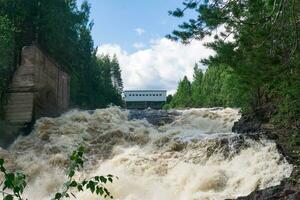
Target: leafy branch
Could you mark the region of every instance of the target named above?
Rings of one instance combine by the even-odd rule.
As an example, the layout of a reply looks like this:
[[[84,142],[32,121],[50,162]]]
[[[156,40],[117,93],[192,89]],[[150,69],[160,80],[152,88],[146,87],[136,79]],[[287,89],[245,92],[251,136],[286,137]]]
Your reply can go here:
[[[15,196],[17,198],[15,199],[22,200],[24,199],[21,196],[27,184],[26,183],[26,177],[24,174],[20,173],[9,173],[4,166],[4,159],[0,158],[0,171],[4,174],[4,178],[5,180],[0,184],[1,188],[3,185],[3,187],[0,192],[3,196],[4,197],[3,200],[13,200]]]
[[[71,195],[76,198],[74,191],[81,192],[87,190],[94,194],[94,193],[98,196],[103,196],[101,197],[113,199],[113,196],[105,186],[105,184],[109,182],[112,183],[114,178],[118,178],[110,174],[106,176],[95,176],[88,179],[84,179],[83,181],[77,181],[74,177],[77,171],[83,168],[84,160],[84,147],[81,146],[71,154],[70,158],[71,162],[66,174],[69,179],[63,184],[64,186],[62,192],[57,192],[52,200],[61,200],[64,198],[70,198]],[[3,158],[0,158],[0,172],[2,172],[4,176],[4,181],[0,185],[0,193],[3,197],[3,200],[27,200],[22,197],[24,190],[27,185],[26,180],[26,176],[21,173],[12,173],[8,172],[4,166],[5,162]]]
[[[82,146],[77,149],[79,150],[74,151],[70,157],[71,163],[71,164],[67,172],[68,180],[64,185],[64,190],[61,192],[56,193],[54,198],[51,200],[60,200],[64,197],[69,198],[71,194],[74,197],[76,197],[74,193],[70,192],[71,188],[77,189],[78,193],[85,190],[90,190],[91,193],[95,193],[100,196],[108,197],[112,199],[113,199],[113,197],[106,187],[103,185],[106,184],[109,180],[109,182],[113,183],[113,180],[114,176],[109,174],[110,175],[104,176],[96,176],[89,179],[86,179],[81,182],[79,182],[74,179],[75,173],[75,172],[79,170],[83,167],[84,161],[83,159],[84,149]]]

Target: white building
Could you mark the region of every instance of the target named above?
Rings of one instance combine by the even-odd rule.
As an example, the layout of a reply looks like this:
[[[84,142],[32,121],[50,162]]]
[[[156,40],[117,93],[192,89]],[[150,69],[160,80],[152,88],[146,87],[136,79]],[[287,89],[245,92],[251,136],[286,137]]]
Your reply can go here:
[[[128,91],[124,91],[124,98],[126,105],[127,108],[133,108],[140,109],[144,109],[149,107],[154,108],[161,108],[166,101],[167,95],[167,91],[165,90],[126,90]]]

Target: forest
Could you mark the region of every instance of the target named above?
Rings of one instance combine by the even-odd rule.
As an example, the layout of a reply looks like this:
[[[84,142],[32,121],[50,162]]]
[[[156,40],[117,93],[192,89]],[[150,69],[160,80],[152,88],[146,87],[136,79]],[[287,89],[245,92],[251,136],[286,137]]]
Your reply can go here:
[[[110,104],[118,105],[122,105],[121,93],[123,88],[120,67],[116,57],[112,58],[106,55],[97,55],[97,48],[95,48],[91,34],[93,23],[90,19],[90,6],[88,2],[84,1],[79,9],[76,0],[60,1],[62,0],[1,0],[0,5],[0,95],[1,105],[4,105],[6,101],[6,93],[8,86],[13,74],[20,62],[20,54],[23,46],[35,44],[39,46],[54,59],[63,66],[65,71],[71,76],[71,87],[70,102],[72,107],[87,109],[92,109],[105,107]]]
[[[188,43],[192,40],[201,40],[206,36],[214,36],[214,41],[205,45],[215,51],[215,55],[201,61],[202,65],[209,66],[204,74],[196,64],[192,82],[185,77],[179,82],[178,89],[169,106],[174,107],[199,107],[224,106],[241,107],[244,113],[251,113],[265,121],[271,121],[279,126],[291,128],[298,131],[300,127],[300,78],[299,40],[300,24],[300,3],[296,1],[275,0],[261,1],[257,0],[251,1],[184,1],[182,7],[168,13],[176,17],[183,17],[187,11],[196,12],[197,17],[181,24],[178,29],[166,37]]]
[[[211,66],[204,72],[200,69],[198,64],[195,64],[194,68],[193,79],[191,82],[186,76],[179,82],[177,90],[174,96],[170,95],[167,104],[163,106],[165,109],[174,108],[189,108],[194,107],[198,108],[205,107],[235,107],[237,108],[244,107],[250,95],[248,91],[243,89],[238,76],[234,73],[232,68],[227,65]]]

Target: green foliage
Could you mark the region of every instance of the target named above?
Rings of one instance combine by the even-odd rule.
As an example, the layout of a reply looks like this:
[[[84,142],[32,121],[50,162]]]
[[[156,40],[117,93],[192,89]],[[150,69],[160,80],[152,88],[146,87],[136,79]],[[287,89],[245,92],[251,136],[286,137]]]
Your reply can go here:
[[[1,193],[3,194],[3,199],[6,200],[13,200],[15,196],[17,198],[15,199],[22,200],[22,198],[21,196],[26,186],[26,177],[24,174],[20,173],[9,173],[4,166],[4,159],[0,158],[0,173],[1,171],[4,175],[4,179],[6,179],[1,183],[0,187],[2,187],[2,189],[0,192]],[[12,193],[7,192],[7,190],[10,191],[12,191]]]
[[[199,107],[203,105],[203,99],[202,84],[204,76],[204,75],[202,71],[199,67],[198,64],[195,64],[194,69],[193,79],[194,79],[192,83],[192,98],[193,106],[195,107]]]
[[[98,176],[92,177],[88,179],[84,179],[83,181],[77,181],[74,177],[76,172],[83,168],[84,160],[84,147],[81,146],[71,154],[70,159],[71,163],[68,169],[66,174],[68,179],[64,184],[63,191],[55,194],[52,200],[60,200],[64,198],[68,198],[72,195],[75,199],[76,197],[73,191],[81,192],[87,190],[94,194],[94,193],[98,196],[102,196],[105,198],[109,198],[113,199],[113,196],[105,186],[107,182],[113,183],[113,178],[119,178],[112,175],[102,176]],[[0,186],[1,188],[0,192],[3,196],[3,200],[13,200],[15,199],[20,200],[24,200],[22,194],[27,184],[25,175],[21,173],[11,173],[7,172],[7,170],[4,165],[4,159],[0,158],[0,170],[4,175],[4,180]]]
[[[162,109],[167,110],[172,108],[171,103],[173,99],[173,96],[170,94],[169,94],[166,99],[166,101],[162,108]]]
[[[191,99],[192,89],[191,84],[187,77],[185,75],[183,79],[183,80],[180,81],[178,87],[178,88],[175,94],[172,99],[171,103],[170,103],[172,107],[182,108],[189,107],[191,104],[192,106],[192,97]]]
[[[121,71],[119,63],[115,54],[113,58],[111,61],[111,67],[112,79],[114,87],[117,89],[120,94],[123,92],[123,83],[121,75]]]
[[[183,94],[181,99],[177,97],[176,102],[172,101],[167,105],[170,107],[209,107],[243,107],[243,106],[249,97],[249,93],[246,88],[243,88],[241,82],[233,71],[230,67],[224,65],[214,66],[209,66],[204,75],[198,65],[195,65],[194,70],[194,79],[191,85],[191,94],[188,92],[184,92],[180,91],[179,93]],[[186,98],[190,99],[189,98],[188,94],[192,95],[190,103],[186,103]],[[183,90],[182,86],[180,90]],[[178,96],[177,92],[175,96]]]
[[[217,53],[207,59],[201,61],[210,67],[206,73],[213,74],[212,66],[217,66],[224,65],[229,67],[232,73],[224,72],[224,70],[219,71],[222,82],[222,88],[215,78],[208,80],[203,81],[218,84],[218,87],[209,86],[202,88],[202,91],[210,91],[211,96],[204,95],[205,98],[211,98],[206,102],[214,102],[218,105],[241,105],[244,111],[249,112],[265,121],[272,120],[276,125],[293,128],[299,130],[300,126],[299,121],[300,117],[299,112],[300,103],[299,98],[300,84],[299,80],[300,72],[299,64],[300,52],[299,48],[300,32],[299,24],[300,20],[300,1],[269,0],[263,1],[258,0],[250,1],[205,1],[187,0],[183,2],[183,7],[169,13],[176,17],[180,17],[184,16],[186,12],[191,11],[196,13],[197,17],[181,24],[177,30],[167,37],[187,43],[193,39],[202,39],[206,36],[211,35],[215,36],[213,41],[206,45]],[[237,102],[231,102],[225,99],[236,99],[229,96],[238,96],[244,94],[245,103]],[[233,82],[237,82],[240,88],[233,88],[237,91],[226,94],[232,86],[237,84]],[[222,96],[220,99],[215,93]],[[210,79],[207,74],[205,79]],[[235,81],[230,83],[231,79]]]
[[[10,21],[6,16],[0,16],[0,59],[0,111],[0,118],[2,118],[3,109],[1,105],[5,104],[5,94],[8,83],[10,79],[10,74],[11,74],[13,70],[14,60],[14,33],[15,29],[13,25]]]
[[[112,59],[106,55],[97,56],[95,51],[92,59],[89,70],[83,72],[71,80],[71,87],[74,88],[71,92],[71,96],[73,96],[73,104],[82,107],[80,108],[91,109],[104,107],[110,104],[119,105],[123,105],[123,101],[121,95],[120,88],[114,86],[112,81],[113,79],[112,72],[112,68],[115,64],[116,60]],[[81,78],[79,77],[84,76]]]
[[[69,168],[67,172],[68,180],[64,185],[64,190],[61,192],[56,193],[53,199],[54,200],[59,200],[65,197],[67,198],[71,195],[76,198],[75,194],[69,191],[73,188],[79,192],[86,190],[88,190],[92,193],[96,193],[96,195],[107,197],[113,199],[113,197],[106,187],[103,185],[109,182],[113,183],[113,179],[114,177],[113,175],[101,176],[96,176],[89,179],[86,179],[80,182],[76,181],[74,178],[75,173],[83,167],[84,161],[83,155],[84,153],[84,148],[79,146],[78,150],[74,151],[70,157],[71,163]]]

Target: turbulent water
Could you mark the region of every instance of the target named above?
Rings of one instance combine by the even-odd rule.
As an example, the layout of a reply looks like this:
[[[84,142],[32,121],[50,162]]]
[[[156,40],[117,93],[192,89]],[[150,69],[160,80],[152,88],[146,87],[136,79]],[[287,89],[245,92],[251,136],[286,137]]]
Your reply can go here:
[[[15,163],[18,168],[23,170],[29,177],[29,184],[25,194],[30,200],[47,200],[53,197],[53,193],[59,190],[65,180],[64,170],[68,163],[68,155],[82,143],[87,149],[85,169],[77,175],[78,179],[98,175],[114,174],[120,178],[108,186],[115,199],[124,200],[200,200],[233,198],[246,195],[256,189],[261,189],[279,184],[281,180],[291,174],[292,168],[278,152],[274,142],[263,140],[255,141],[231,132],[232,124],[241,117],[236,109],[192,109],[180,111],[173,122],[159,127],[150,124],[145,120],[128,120],[128,112],[112,107],[91,112],[73,111],[58,118],[43,118],[36,123],[34,131],[28,136],[20,138],[10,147],[10,152],[16,156]],[[85,192],[77,195],[79,200],[95,200],[100,198]]]

